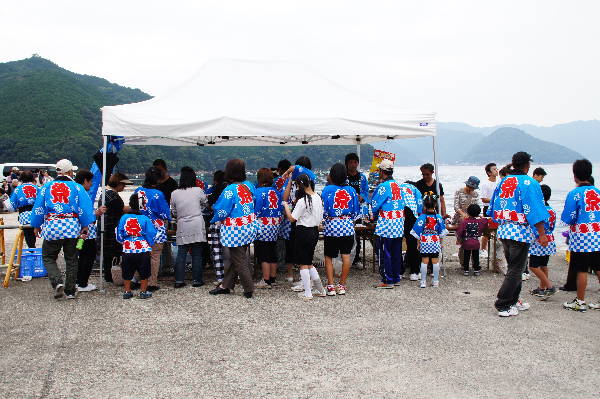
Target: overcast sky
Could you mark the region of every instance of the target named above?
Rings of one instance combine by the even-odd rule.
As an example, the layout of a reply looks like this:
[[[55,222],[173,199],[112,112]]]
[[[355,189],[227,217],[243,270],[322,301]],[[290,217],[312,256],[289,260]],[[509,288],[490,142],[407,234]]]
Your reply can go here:
[[[600,119],[600,0],[556,1],[552,0],[534,1],[328,1],[260,1],[202,1],[112,1],[22,0],[5,2],[0,9],[0,62],[22,59],[36,53],[71,71],[102,77],[119,84],[138,88],[152,95],[160,95],[196,71],[207,60],[213,58],[234,58],[300,60],[311,65],[334,81],[392,104],[435,111],[440,121],[459,121],[481,126],[509,123],[548,125],[575,120]]]

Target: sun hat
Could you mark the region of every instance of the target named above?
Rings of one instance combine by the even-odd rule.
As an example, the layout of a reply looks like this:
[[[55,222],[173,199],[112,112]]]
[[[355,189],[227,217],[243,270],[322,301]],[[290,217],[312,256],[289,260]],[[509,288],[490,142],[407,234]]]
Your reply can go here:
[[[60,173],[66,173],[71,171],[75,171],[79,168],[73,166],[72,162],[67,159],[60,159],[56,164],[56,171]]]
[[[377,165],[378,169],[385,171],[393,171],[393,169],[394,165],[392,161],[388,159],[384,159]]]
[[[466,186],[467,186],[474,189],[478,189],[479,187],[480,179],[475,176],[470,176],[467,181],[465,181]]]

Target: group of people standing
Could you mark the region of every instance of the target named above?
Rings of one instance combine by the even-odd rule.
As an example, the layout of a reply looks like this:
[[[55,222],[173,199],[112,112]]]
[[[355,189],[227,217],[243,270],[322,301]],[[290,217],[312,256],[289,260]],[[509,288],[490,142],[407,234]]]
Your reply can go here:
[[[28,172],[21,173],[20,180],[6,205],[19,212],[19,223],[33,226],[26,234],[27,246],[34,247],[36,236],[43,236],[43,259],[56,297],[75,298],[76,291],[91,291],[97,287],[87,281],[97,254],[98,216],[105,215],[104,263],[105,279],[111,281],[111,264],[120,257],[126,299],[133,297],[132,290],[140,288],[140,299],[150,298],[158,288],[159,265],[172,261],[171,245],[166,245],[169,223],[176,221],[175,289],[185,286],[186,258],[191,254],[193,287],[203,286],[203,268],[210,257],[215,268],[216,287],[208,292],[213,295],[230,294],[239,279],[245,297],[252,298],[255,288],[269,288],[276,284],[277,268],[282,259],[288,266],[287,281],[293,281],[293,264],[299,267],[300,283],[293,287],[305,301],[317,296],[345,295],[352,261],[351,254],[356,244],[354,263],[360,262],[355,225],[361,221],[374,224],[375,246],[381,279],[375,288],[392,289],[399,284],[406,270],[425,289],[427,276],[432,273],[431,287],[439,287],[439,260],[444,236],[453,228],[461,247],[463,272],[469,275],[469,262],[473,264],[474,274],[479,275],[479,238],[488,224],[497,224],[497,236],[502,242],[507,263],[505,278],[495,303],[499,316],[514,316],[530,306],[519,298],[526,263],[540,281],[540,286],[531,293],[546,299],[558,290],[548,278],[548,257],[556,252],[553,234],[557,216],[548,203],[551,193],[549,186],[539,184],[546,171],[536,169],[534,178],[527,176],[531,163],[530,155],[520,151],[513,156],[511,164],[498,171],[494,163],[485,167],[488,178],[481,186],[484,218],[480,217],[481,209],[475,202],[480,181],[472,175],[455,195],[453,220],[448,224],[443,188],[433,177],[434,169],[429,163],[421,166],[422,179],[416,182],[394,180],[394,164],[387,159],[378,164],[379,182],[369,189],[366,176],[358,170],[359,159],[355,153],[346,155],[345,164],[337,163],[330,168],[326,185],[320,194],[315,193],[316,178],[309,157],[301,156],[293,165],[287,160],[280,161],[277,170],[258,169],[256,186],[248,181],[244,160],[228,160],[224,170],[215,172],[211,187],[199,180],[191,167],[182,167],[179,183],[169,176],[165,161],[159,159],[146,171],[144,183],[134,191],[126,206],[119,193],[133,183],[122,173],[114,173],[108,181],[105,204],[94,207],[88,192],[94,176],[87,170],[75,171],[70,161],[62,160],[57,163],[58,177],[39,188]],[[593,186],[592,166],[586,159],[573,163],[574,178],[578,187],[568,194],[561,220],[570,227],[571,268],[576,276],[577,298],[564,304],[566,308],[582,311],[599,306],[584,302],[588,270],[598,271],[600,264],[600,191]],[[323,234],[326,281],[325,287],[312,263],[321,225]],[[263,277],[257,284],[253,282],[249,247],[252,243]],[[55,262],[61,249],[65,254],[66,278],[65,284]],[[342,260],[341,274],[336,283],[333,262],[340,255]],[[405,257],[402,248],[403,239],[406,245]]]

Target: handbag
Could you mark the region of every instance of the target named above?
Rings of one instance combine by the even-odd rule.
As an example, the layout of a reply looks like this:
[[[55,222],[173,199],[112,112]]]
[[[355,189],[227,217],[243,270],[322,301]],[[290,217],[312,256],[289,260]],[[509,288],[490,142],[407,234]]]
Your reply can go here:
[[[123,286],[123,280],[121,263],[122,259],[121,257],[114,257],[112,261],[111,272],[112,279],[115,286]]]

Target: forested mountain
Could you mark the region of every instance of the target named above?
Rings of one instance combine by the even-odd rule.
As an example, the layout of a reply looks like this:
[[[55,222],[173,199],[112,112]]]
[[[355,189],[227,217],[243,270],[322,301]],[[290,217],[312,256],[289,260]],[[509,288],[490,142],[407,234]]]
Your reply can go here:
[[[582,155],[561,145],[538,139],[530,135],[519,129],[508,127],[496,129],[492,134],[486,136],[473,147],[465,154],[464,158],[469,160],[469,163],[480,164],[484,164],[489,162],[508,163],[515,152],[521,151],[525,151],[531,154],[536,164],[553,163],[569,163],[582,158]]]
[[[47,60],[35,55],[28,59],[0,64],[0,156],[3,162],[36,162],[53,163],[62,158],[68,158],[82,167],[90,167],[93,154],[101,147],[101,106],[123,104],[147,100],[152,97],[138,89],[126,88],[97,77],[77,74],[66,70]],[[288,158],[293,162],[299,155],[307,155],[312,158],[314,168],[329,168],[332,163],[343,160],[346,153],[356,151],[356,146],[256,147],[149,147],[125,145],[120,154],[119,169],[128,172],[140,172],[146,169],[156,157],[165,159],[173,171],[187,164],[197,169],[212,170],[223,167],[229,158],[238,157],[245,159],[250,169],[262,167],[274,167],[281,158]],[[366,163],[372,155],[373,147],[364,144],[361,151]]]
[[[73,73],[41,57],[35,55],[27,59],[0,64],[0,156],[3,162],[36,162],[53,163],[65,157],[82,167],[88,167],[101,144],[101,106],[143,101],[152,97],[142,91],[120,86],[101,78]],[[595,149],[600,143],[600,120],[574,122],[551,127],[519,126],[525,132],[515,129],[504,130],[497,127],[477,127],[455,122],[438,124],[438,162],[453,164],[486,162],[490,160],[503,161],[508,159],[508,154],[521,149],[532,152],[536,161],[544,163],[569,162],[581,154],[551,142],[564,144],[596,160]],[[212,170],[224,167],[226,161],[234,156],[246,159],[249,169],[275,166],[280,159],[287,158],[293,162],[299,155],[309,155],[315,168],[324,169],[337,161],[342,161],[346,153],[355,151],[355,146],[246,147],[146,147],[125,145],[120,155],[119,169],[129,172],[142,172],[156,157],[165,159],[173,171],[187,164],[197,169]],[[396,153],[398,165],[415,165],[432,161],[431,137],[377,143],[375,147]],[[364,144],[361,149],[363,167],[370,165],[373,147]]]

